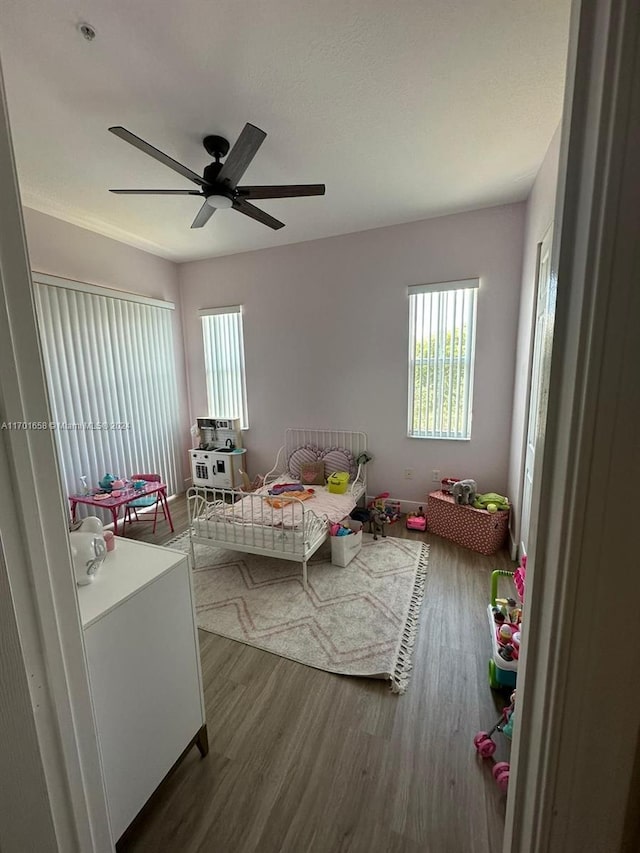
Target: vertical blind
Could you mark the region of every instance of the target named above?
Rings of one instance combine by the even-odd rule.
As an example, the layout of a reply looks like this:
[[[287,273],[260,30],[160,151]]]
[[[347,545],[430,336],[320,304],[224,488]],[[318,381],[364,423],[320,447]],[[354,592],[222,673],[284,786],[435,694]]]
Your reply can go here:
[[[35,300],[52,415],[58,447],[63,486],[69,494],[80,491],[82,475],[94,486],[106,472],[125,478],[135,473],[158,473],[167,484],[169,495],[180,490],[180,429],[172,325],[172,311],[146,302],[99,295],[100,289],[92,286],[90,292],[34,281]]]
[[[246,387],[242,314],[241,305],[216,309],[204,309],[200,311],[202,322],[208,405],[208,416],[215,418],[240,419],[242,429],[248,429],[248,413]]]
[[[478,279],[409,287],[409,391],[408,414],[410,436],[424,438],[469,439],[471,431],[476,314],[476,296],[479,285]]]

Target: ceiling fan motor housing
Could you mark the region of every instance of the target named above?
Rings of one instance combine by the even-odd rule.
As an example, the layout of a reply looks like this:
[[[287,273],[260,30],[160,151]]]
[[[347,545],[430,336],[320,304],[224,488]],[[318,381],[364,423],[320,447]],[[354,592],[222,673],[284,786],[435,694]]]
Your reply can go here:
[[[203,140],[203,145],[208,154],[209,154],[217,160],[226,156],[229,151],[230,145],[227,139],[217,135],[208,135]]]

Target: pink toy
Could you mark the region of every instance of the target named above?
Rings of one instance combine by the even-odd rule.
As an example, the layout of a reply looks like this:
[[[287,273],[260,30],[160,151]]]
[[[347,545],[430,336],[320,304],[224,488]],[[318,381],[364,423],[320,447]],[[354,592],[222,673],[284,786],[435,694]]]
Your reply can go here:
[[[407,516],[406,523],[407,529],[425,531],[427,522],[422,506],[420,506],[417,513],[411,513]]]
[[[521,559],[521,564],[515,571],[513,580],[520,598],[522,602],[524,602],[527,558],[525,554]]]
[[[473,741],[476,750],[482,759],[489,759],[495,754],[496,744],[492,739],[492,735],[497,731],[501,731],[510,739],[513,722],[511,718],[515,709],[515,690],[511,696],[511,704],[503,709],[501,717],[489,732],[481,731],[476,734]],[[495,763],[492,769],[493,778],[503,792],[507,791],[509,782],[510,766],[508,762],[501,761]]]
[[[452,486],[457,482],[459,482],[460,478],[450,477],[446,477],[441,480],[441,491],[446,494],[450,494]]]

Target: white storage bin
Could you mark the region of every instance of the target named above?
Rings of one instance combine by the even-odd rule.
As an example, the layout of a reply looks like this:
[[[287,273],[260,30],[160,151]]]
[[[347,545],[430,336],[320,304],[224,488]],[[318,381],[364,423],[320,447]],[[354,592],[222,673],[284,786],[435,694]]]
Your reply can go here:
[[[331,560],[332,564],[340,567],[346,567],[359,552],[362,546],[362,528],[358,532],[343,536],[331,536]]]

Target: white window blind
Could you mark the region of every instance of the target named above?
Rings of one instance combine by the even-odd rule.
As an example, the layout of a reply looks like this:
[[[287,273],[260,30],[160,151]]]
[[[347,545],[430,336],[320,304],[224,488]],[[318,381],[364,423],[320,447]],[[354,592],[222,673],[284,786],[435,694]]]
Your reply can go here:
[[[74,282],[71,287],[41,283],[34,277],[35,300],[52,415],[58,445],[62,480],[67,493],[79,493],[82,474],[94,486],[107,472],[124,478],[136,473],[158,473],[167,484],[169,495],[181,490],[180,429],[171,313],[160,301],[98,295],[101,289],[94,287],[86,293]]]
[[[409,363],[408,430],[410,438],[470,439],[471,430],[476,316],[476,299],[479,279],[459,281],[409,287]]]
[[[200,311],[202,322],[209,417],[219,418],[240,419],[242,429],[248,429],[248,413],[246,387],[242,311],[240,305],[216,309],[205,309]]]

